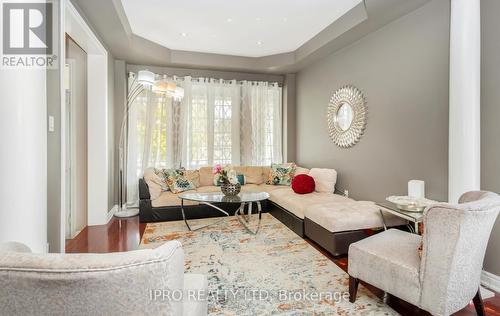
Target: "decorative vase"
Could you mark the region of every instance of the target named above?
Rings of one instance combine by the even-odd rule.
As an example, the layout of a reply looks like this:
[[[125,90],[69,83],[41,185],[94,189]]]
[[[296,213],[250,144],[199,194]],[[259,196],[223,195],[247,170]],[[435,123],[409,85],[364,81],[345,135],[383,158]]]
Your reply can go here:
[[[229,196],[234,196],[238,195],[241,189],[241,185],[239,183],[235,184],[226,183],[222,183],[221,186],[221,190],[224,195]]]

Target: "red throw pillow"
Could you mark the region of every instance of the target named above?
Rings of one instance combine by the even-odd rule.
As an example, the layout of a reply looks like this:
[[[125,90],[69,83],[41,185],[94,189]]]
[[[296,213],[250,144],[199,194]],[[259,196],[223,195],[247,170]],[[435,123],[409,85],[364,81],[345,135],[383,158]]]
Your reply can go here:
[[[310,176],[305,174],[301,174],[296,176],[295,176],[292,181],[291,186],[294,192],[300,194],[306,194],[314,192],[315,188],[315,183],[314,179]]]

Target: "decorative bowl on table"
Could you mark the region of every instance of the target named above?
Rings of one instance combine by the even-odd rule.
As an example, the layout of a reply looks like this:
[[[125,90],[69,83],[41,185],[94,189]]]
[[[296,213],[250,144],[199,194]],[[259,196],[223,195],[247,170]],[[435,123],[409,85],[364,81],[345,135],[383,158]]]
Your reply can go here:
[[[239,194],[241,189],[241,187],[240,183],[233,184],[231,183],[222,183],[221,186],[221,190],[224,195],[229,196],[235,196]]]
[[[239,194],[241,189],[241,185],[239,181],[238,176],[235,170],[229,165],[224,167],[218,164],[213,168],[214,182],[220,184],[222,193],[226,196],[235,196]]]
[[[239,195],[231,196],[225,195],[221,200],[221,202],[226,203],[241,203],[241,199]]]
[[[396,205],[396,207],[402,210],[410,212],[423,212],[426,207],[436,202],[423,198],[415,198],[407,196],[390,196],[386,198],[386,200]]]

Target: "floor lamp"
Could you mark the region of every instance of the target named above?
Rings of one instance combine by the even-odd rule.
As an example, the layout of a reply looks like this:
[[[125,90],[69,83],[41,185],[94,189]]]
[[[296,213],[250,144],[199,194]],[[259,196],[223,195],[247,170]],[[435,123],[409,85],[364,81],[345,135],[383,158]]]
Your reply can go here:
[[[136,208],[127,209],[123,196],[124,187],[124,168],[125,164],[124,143],[125,138],[124,135],[128,121],[128,118],[130,111],[134,104],[135,99],[147,88],[151,87],[155,83],[155,74],[149,71],[139,71],[137,75],[134,73],[129,73],[127,101],[123,116],[120,132],[119,145],[119,210],[113,214],[117,217],[123,218],[137,216],[140,211]]]
[[[125,185],[124,184],[124,168],[126,164],[126,156],[124,153],[125,138],[124,136],[130,111],[133,106],[136,99],[145,89],[151,89],[156,93],[166,94],[178,100],[184,98],[184,89],[178,86],[173,82],[168,80],[165,74],[162,79],[158,80],[155,79],[155,74],[147,70],[142,70],[137,73],[129,73],[127,102],[123,117],[120,131],[119,148],[119,209],[114,215],[117,217],[123,218],[137,216],[139,213],[139,208],[134,208],[128,209],[124,200],[123,193]]]

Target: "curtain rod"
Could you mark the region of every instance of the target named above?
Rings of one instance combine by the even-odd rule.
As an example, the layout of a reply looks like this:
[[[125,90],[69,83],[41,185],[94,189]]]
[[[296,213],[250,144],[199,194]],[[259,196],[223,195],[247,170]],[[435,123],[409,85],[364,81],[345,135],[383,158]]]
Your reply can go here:
[[[220,81],[223,83],[230,83],[234,81],[238,84],[242,85],[244,82],[248,82],[252,84],[260,82],[265,82],[271,84],[276,85],[279,87],[283,87],[283,84],[279,82],[275,81],[257,80],[239,80],[233,79],[231,80],[219,78],[203,77],[180,76],[175,76],[177,75],[170,76],[166,74],[159,74],[155,73],[154,72],[155,76],[160,76],[158,77],[163,78],[165,76],[169,79],[173,79],[174,81],[178,80],[180,81],[184,81],[186,77],[191,77],[191,81],[198,82],[202,80],[211,80]],[[129,77],[131,74],[136,75],[136,73],[131,71],[130,73],[129,71]]]
[[[238,80],[234,79],[232,80],[203,77],[192,77],[191,80],[195,82],[200,82],[208,79],[207,83],[208,82],[212,80],[216,82],[229,83],[235,82],[237,84],[241,85],[245,82],[252,83],[250,84],[255,84],[260,82],[264,82],[272,85],[276,85],[279,87],[283,86],[278,82],[274,81],[254,80]],[[183,77],[173,76],[174,80],[176,80],[185,81],[185,77]]]

